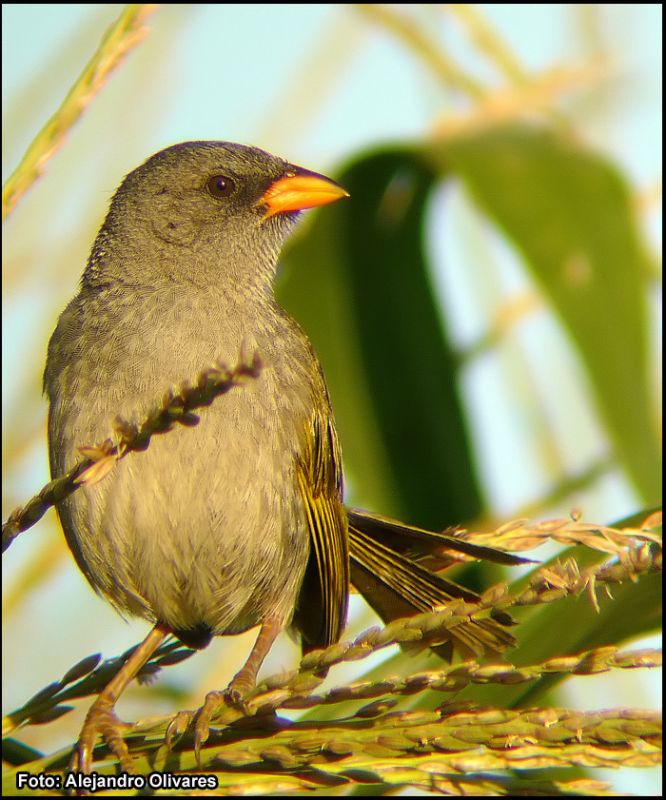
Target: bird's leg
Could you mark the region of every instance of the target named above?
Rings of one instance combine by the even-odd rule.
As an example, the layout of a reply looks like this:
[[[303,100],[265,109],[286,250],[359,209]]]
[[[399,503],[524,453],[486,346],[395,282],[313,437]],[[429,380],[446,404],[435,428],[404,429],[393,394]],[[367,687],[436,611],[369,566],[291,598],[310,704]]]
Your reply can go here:
[[[282,620],[276,617],[270,617],[263,622],[252,650],[244,665],[231,681],[226,691],[227,696],[233,701],[237,702],[256,685],[257,673],[283,626]]]
[[[236,705],[240,704],[244,695],[256,685],[257,673],[274,642],[283,627],[283,620],[279,617],[268,617],[262,624],[257,638],[250,654],[244,665],[234,677],[224,691],[211,691],[206,696],[204,704],[197,715],[197,720],[195,726],[195,751],[198,755],[201,745],[208,739],[210,723],[213,717],[222,704],[230,702]]]
[[[88,712],[70,763],[71,770],[86,773],[90,772],[93,750],[98,732],[119,760],[123,771],[132,772],[132,762],[122,732],[132,726],[121,721],[116,715],[114,709],[115,704],[122,693],[154,653],[171,630],[167,625],[157,624],[130,656],[112,679],[100,693]]]

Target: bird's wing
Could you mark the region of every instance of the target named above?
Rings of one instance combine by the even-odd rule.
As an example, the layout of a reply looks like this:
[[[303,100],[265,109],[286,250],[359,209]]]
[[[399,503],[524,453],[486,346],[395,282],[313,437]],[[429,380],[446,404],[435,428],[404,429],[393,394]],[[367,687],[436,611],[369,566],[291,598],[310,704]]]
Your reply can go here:
[[[296,468],[297,479],[306,512],[311,546],[310,557],[294,618],[295,625],[301,631],[304,650],[327,646],[338,641],[346,621],[349,587],[349,556],[346,512],[342,500],[343,485],[340,447],[332,420],[328,414],[316,410],[305,451]]]

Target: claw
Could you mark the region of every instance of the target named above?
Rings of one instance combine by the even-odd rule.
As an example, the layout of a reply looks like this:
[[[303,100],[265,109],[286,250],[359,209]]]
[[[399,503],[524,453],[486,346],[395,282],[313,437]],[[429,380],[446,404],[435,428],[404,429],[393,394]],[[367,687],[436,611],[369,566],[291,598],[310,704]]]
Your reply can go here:
[[[196,714],[196,721],[194,727],[194,748],[197,765],[201,768],[200,754],[201,748],[209,738],[211,722],[222,708],[229,705],[239,708],[245,715],[249,716],[250,712],[248,707],[244,701],[243,696],[246,692],[243,686],[236,686],[233,681],[224,691],[212,691],[207,694],[203,705]]]
[[[133,763],[123,736],[124,732],[131,729],[132,725],[120,720],[115,713],[112,705],[98,698],[87,714],[79,739],[70,759],[70,771],[75,772],[90,773],[91,769],[96,738],[98,733],[118,759],[123,771],[134,773]]]
[[[208,740],[210,731],[210,724],[216,712],[225,701],[226,692],[212,691],[207,694],[203,705],[198,711],[194,728],[194,748],[195,756],[198,767],[201,767],[200,753],[202,745]]]
[[[236,706],[244,706],[245,710],[247,707],[243,702],[243,696],[244,692],[234,686],[230,685],[224,692],[225,698],[231,705]]]
[[[172,745],[181,737],[190,726],[195,716],[194,712],[188,710],[184,710],[177,713],[170,722],[167,728],[165,738],[165,744],[169,752],[172,748]]]
[[[256,684],[254,679],[244,679],[244,677],[237,675],[230,683],[224,693],[228,702],[232,705],[238,707],[243,711],[245,715],[250,715],[249,708],[245,700],[246,695],[255,688]]]

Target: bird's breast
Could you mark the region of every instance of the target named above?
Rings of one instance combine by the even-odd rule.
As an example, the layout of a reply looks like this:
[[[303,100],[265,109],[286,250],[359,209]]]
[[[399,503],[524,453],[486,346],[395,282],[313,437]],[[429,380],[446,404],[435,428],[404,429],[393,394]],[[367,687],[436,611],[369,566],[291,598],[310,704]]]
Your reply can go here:
[[[52,401],[50,429],[52,463],[60,474],[78,460],[78,446],[103,442],[116,415],[138,424],[160,403],[166,390],[191,380],[216,360],[232,365],[240,358],[256,353],[264,366],[256,379],[248,379],[196,412],[200,422],[192,427],[177,425],[171,432],[154,436],[146,451],[126,455],[101,482],[82,488],[61,505],[61,517],[71,546],[90,582],[122,610],[157,619],[179,629],[208,624],[215,633],[238,632],[258,623],[267,612],[281,608],[289,618],[310,551],[305,514],[294,471],[317,403],[325,402],[318,381],[318,367],[306,342],[280,318],[245,318],[232,310],[225,314],[175,299],[172,304],[162,301],[163,313],[144,312],[139,330],[129,319],[114,323],[93,347],[78,340],[70,357],[59,402]],[[104,326],[96,320],[97,333]]]

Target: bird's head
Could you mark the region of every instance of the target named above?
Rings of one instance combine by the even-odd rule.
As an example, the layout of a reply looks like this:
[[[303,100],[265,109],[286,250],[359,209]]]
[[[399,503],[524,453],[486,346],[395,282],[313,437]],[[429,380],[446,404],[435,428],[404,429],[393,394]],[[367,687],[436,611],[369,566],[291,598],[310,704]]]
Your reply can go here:
[[[333,202],[348,195],[342,187],[326,177],[294,165],[257,148],[225,142],[201,141],[178,144],[157,153],[126,177],[114,196],[110,210],[91,258],[91,265],[102,272],[111,250],[121,263],[112,266],[114,274],[120,268],[137,274],[124,275],[126,283],[144,277],[152,281],[160,276],[209,285],[230,280],[242,284],[246,281],[264,283],[272,279],[280,247],[293,226],[300,211]]]

